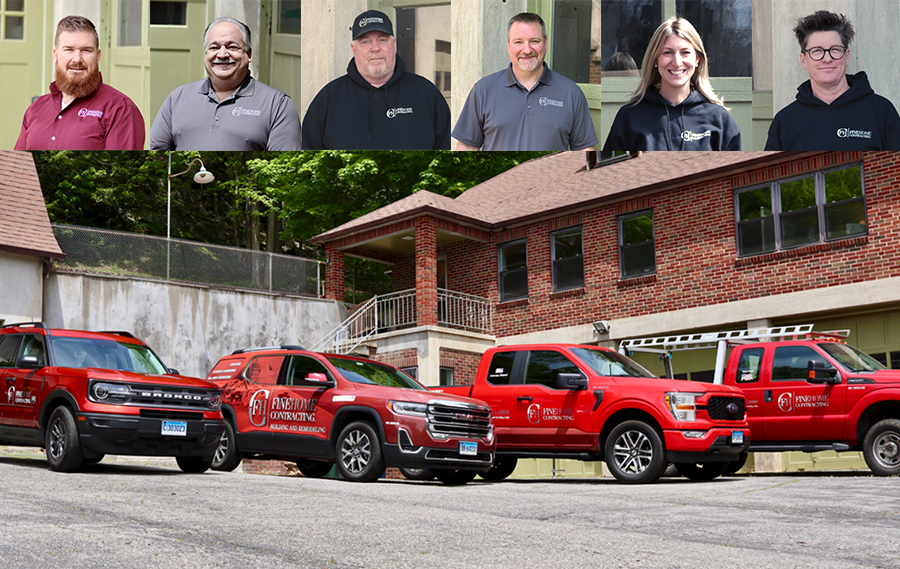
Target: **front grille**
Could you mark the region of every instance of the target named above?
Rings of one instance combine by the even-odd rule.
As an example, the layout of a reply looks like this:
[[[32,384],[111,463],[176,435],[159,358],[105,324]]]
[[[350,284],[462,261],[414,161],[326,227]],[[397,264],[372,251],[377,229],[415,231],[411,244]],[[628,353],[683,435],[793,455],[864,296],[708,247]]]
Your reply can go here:
[[[130,384],[132,392],[128,405],[174,408],[176,409],[209,410],[209,401],[210,390],[172,386]]]
[[[173,411],[158,409],[140,409],[140,417],[145,418],[188,421],[198,421],[203,420],[203,413],[178,411]]]
[[[429,403],[427,414],[428,431],[431,435],[441,437],[474,438],[481,439],[487,437],[491,432],[490,408],[472,404],[441,401]]]
[[[736,397],[711,397],[708,403],[708,413],[711,420],[725,420],[738,421],[744,419],[746,409],[744,400]]]

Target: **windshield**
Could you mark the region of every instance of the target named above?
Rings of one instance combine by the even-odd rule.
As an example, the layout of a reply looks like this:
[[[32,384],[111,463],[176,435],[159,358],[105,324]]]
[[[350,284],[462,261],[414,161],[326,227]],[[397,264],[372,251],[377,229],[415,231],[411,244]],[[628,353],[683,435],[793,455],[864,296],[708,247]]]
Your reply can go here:
[[[169,373],[164,365],[146,345],[89,338],[49,336],[54,365],[61,367],[78,368],[97,368],[149,374],[164,374]]]
[[[336,357],[327,357],[328,361],[341,372],[346,379],[354,383],[379,385],[387,387],[393,387],[417,390],[428,390],[404,373],[397,369],[389,366],[373,362]]]
[[[851,346],[844,344],[827,342],[817,344],[821,349],[831,356],[850,372],[869,372],[887,369],[885,366],[867,354]]]
[[[577,348],[572,350],[580,359],[599,375],[603,376],[656,378],[656,376],[629,358],[616,352],[589,348]]]

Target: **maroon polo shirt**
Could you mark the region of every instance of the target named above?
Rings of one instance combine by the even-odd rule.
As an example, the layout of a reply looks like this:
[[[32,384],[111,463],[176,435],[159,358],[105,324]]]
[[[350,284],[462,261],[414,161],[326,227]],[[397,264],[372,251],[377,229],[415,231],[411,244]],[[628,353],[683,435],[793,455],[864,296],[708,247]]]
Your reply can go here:
[[[21,150],[140,150],[144,147],[145,129],[143,117],[133,101],[121,92],[103,83],[92,95],[74,100],[62,112],[62,94],[53,81],[50,86],[50,93],[40,97],[28,107],[23,118],[22,127],[15,149]]]

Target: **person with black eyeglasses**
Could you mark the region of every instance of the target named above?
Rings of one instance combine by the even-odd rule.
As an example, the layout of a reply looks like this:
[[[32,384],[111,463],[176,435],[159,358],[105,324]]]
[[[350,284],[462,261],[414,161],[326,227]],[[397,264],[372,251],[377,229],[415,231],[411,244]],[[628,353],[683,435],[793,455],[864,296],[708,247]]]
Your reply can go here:
[[[850,76],[846,73],[849,56],[849,46],[854,36],[853,26],[844,16],[825,11],[819,11],[800,19],[794,31],[801,47],[800,62],[811,78],[799,86],[796,100],[776,114],[768,132],[765,150],[900,150],[900,115],[889,100],[876,94],[870,86],[866,73],[862,71]]]

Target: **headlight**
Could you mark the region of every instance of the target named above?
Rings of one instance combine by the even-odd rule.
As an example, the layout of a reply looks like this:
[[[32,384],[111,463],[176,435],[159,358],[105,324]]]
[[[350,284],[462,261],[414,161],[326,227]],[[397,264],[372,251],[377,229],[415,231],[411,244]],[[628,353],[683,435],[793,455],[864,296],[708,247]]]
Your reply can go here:
[[[666,394],[666,403],[673,415],[677,421],[696,422],[696,399],[704,394],[700,393],[670,392]]]
[[[207,402],[208,407],[212,410],[219,410],[221,407],[222,398],[221,400],[221,392],[218,391],[210,392],[208,397]]]
[[[401,414],[419,416],[425,416],[427,409],[427,404],[402,401],[389,401],[388,406],[394,413]]]
[[[129,401],[131,394],[131,389],[126,385],[104,382],[95,382],[91,384],[89,391],[90,399],[96,402],[112,404],[122,404]]]

